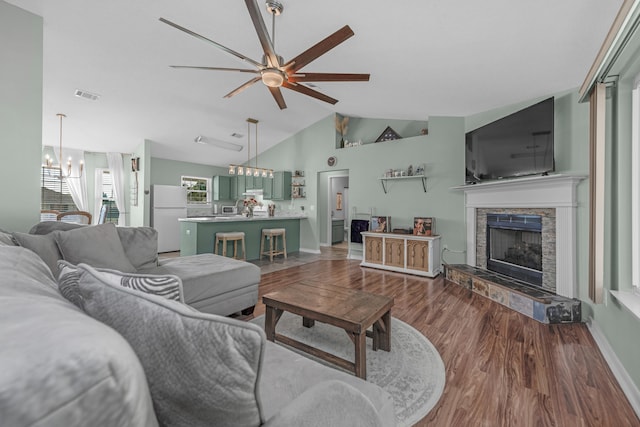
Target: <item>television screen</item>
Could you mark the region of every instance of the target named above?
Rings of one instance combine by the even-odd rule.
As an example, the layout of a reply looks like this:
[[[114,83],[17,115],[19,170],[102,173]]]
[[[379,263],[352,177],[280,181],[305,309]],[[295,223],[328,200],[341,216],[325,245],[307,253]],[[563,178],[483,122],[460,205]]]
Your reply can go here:
[[[474,130],[466,133],[466,183],[472,183],[482,181],[537,174],[545,174],[554,170],[554,98],[552,97],[505,117]]]

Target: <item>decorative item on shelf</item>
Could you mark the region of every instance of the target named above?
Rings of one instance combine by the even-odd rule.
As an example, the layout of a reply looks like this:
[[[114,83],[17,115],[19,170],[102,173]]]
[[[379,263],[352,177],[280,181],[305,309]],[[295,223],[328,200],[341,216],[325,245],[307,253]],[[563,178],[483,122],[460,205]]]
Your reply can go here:
[[[428,128],[422,128],[420,132],[421,135],[428,135]]]
[[[242,175],[266,178],[274,178],[274,173],[273,169],[263,168],[258,168],[258,120],[251,118],[247,118],[247,139],[248,153],[246,166],[231,164],[229,166],[228,173],[231,175],[237,174],[238,175]],[[255,166],[252,170],[250,163],[251,153],[251,136],[250,138],[251,130],[251,124],[255,125]]]
[[[78,172],[75,176],[73,173],[72,163],[72,159],[73,158],[69,157],[65,167],[63,169],[63,165],[62,161],[63,157],[62,142],[62,122],[66,115],[61,113],[57,114],[60,120],[59,145],[59,150],[58,157],[60,160],[59,164],[54,166],[52,158],[47,154],[45,157],[45,162],[42,166],[51,169],[55,169],[59,170],[59,174],[60,178],[81,178],[83,174],[84,164],[84,160],[82,159],[79,160]]]
[[[371,231],[376,232],[388,233],[391,229],[391,216],[375,216],[371,218]]]
[[[424,164],[417,165],[415,170],[415,174],[416,176],[420,176],[424,175],[425,169],[425,164],[423,163]]]
[[[343,116],[336,114],[335,118],[336,122],[336,130],[340,135],[340,139],[339,148],[344,148],[346,141],[344,138],[346,136],[348,129],[349,117]]]
[[[414,222],[413,235],[424,236],[431,236],[435,235],[435,218],[431,217],[414,217]]]
[[[246,215],[248,217],[253,217],[254,212],[254,208],[258,206],[263,206],[262,202],[259,201],[253,197],[248,197],[246,198],[245,198],[243,203],[245,208],[247,208]]]
[[[300,177],[304,177],[304,171],[302,170],[295,170],[293,176],[295,178]]]
[[[413,166],[411,165],[410,164],[407,170],[407,176],[413,176]]]
[[[402,137],[389,126],[388,126],[376,140],[376,142],[381,142],[395,140],[402,139]]]

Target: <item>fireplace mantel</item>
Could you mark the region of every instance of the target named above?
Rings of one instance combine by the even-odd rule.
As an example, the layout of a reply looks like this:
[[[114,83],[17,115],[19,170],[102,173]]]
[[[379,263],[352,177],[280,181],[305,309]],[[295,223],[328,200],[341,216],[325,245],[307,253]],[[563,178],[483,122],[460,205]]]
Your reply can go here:
[[[576,215],[577,201],[576,188],[578,183],[588,177],[584,175],[554,174],[546,176],[535,176],[495,181],[455,187],[453,189],[465,191],[467,251],[467,264],[472,266],[476,265],[476,209],[481,208],[556,208],[556,294],[571,298],[577,297],[576,266]]]

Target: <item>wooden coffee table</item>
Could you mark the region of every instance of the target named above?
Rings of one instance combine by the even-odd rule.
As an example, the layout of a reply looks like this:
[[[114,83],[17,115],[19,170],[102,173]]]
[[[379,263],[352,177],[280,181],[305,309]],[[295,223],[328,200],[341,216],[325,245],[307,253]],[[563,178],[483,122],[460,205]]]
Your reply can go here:
[[[265,295],[261,298],[266,307],[265,320],[265,334],[270,341],[278,341],[351,371],[360,378],[366,379],[366,336],[373,338],[373,351],[380,349],[390,352],[391,324],[391,308],[394,303],[393,298],[331,285],[302,282]],[[304,327],[313,327],[315,321],[332,325],[345,330],[355,347],[355,361],[352,362],[275,332],[276,325],[285,311],[301,316]]]

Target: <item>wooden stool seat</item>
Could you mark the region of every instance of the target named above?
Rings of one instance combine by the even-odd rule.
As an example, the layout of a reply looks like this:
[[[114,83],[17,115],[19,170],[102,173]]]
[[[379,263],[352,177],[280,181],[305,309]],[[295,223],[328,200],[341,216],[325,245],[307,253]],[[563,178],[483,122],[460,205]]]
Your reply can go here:
[[[273,262],[273,257],[279,255],[284,255],[285,260],[287,258],[286,241],[286,229],[282,228],[274,228],[270,229],[263,229],[262,232],[260,248],[260,258],[264,255],[270,256],[270,261]],[[282,247],[279,251],[277,240],[280,236],[282,244]],[[265,250],[265,240],[269,240],[269,245],[268,250]]]
[[[234,249],[233,258],[238,260],[238,241],[241,241],[242,245],[242,259],[246,260],[245,232],[218,232],[215,236],[214,252],[212,253],[217,254],[219,242],[222,242],[222,256],[227,256],[227,243],[232,240],[234,244]]]

